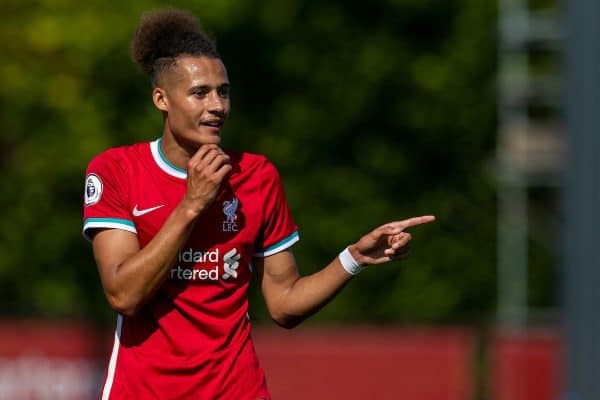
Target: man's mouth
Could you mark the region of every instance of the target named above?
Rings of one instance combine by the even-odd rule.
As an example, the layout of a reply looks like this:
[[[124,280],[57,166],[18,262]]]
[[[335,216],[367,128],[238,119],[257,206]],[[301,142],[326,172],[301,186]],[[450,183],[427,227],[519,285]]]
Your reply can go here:
[[[216,120],[211,120],[203,121],[199,124],[201,125],[219,129],[223,126],[224,120],[220,119]]]

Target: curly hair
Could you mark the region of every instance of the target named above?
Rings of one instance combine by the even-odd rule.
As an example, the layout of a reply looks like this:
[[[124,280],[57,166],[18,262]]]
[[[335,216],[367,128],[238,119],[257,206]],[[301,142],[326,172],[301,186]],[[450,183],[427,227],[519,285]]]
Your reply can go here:
[[[214,40],[204,31],[195,17],[188,12],[174,8],[167,8],[144,13],[141,17],[131,43],[131,55],[133,59],[141,68],[147,74],[151,77],[152,84],[155,85],[158,77],[164,72],[175,65],[176,59],[179,55],[204,56],[220,59]]]

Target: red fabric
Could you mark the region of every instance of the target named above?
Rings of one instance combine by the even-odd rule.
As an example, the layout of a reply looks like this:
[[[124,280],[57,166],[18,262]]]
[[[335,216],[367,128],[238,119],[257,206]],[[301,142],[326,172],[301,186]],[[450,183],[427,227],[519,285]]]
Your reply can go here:
[[[233,170],[222,186],[213,204],[198,219],[189,240],[183,247],[168,279],[150,301],[135,317],[123,319],[110,398],[163,399],[244,399],[269,398],[262,370],[258,364],[250,337],[250,324],[247,318],[247,290],[251,276],[250,264],[254,253],[297,234],[276,170],[263,156],[227,151],[232,160]],[[84,206],[84,226],[112,228],[115,222],[128,230],[134,227],[142,248],[153,238],[185,193],[186,180],[168,173],[151,151],[148,142],[109,150],[96,157],[89,165],[87,174],[95,174],[102,182],[102,194],[97,203]],[[159,207],[136,217],[132,210],[147,210]],[[113,371],[108,370],[109,381]]]

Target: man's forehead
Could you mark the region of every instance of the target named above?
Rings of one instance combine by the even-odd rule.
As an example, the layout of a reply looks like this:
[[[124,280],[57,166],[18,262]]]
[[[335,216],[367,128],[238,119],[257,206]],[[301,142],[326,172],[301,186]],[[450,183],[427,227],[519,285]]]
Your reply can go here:
[[[229,84],[226,68],[220,59],[206,57],[180,56],[176,60],[168,72],[163,75],[162,82],[167,87],[187,90],[194,87],[202,86],[217,87],[225,84]]]
[[[200,82],[215,83],[215,81],[228,81],[227,72],[221,60],[213,58],[203,57],[184,57],[178,60],[177,65],[178,75],[180,75],[180,79],[186,79],[195,82]]]

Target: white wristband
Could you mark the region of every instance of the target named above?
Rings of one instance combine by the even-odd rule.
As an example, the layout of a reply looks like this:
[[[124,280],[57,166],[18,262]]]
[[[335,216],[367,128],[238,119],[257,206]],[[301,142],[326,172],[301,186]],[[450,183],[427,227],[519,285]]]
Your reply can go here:
[[[339,259],[341,264],[345,271],[352,275],[357,275],[368,266],[362,265],[357,262],[352,255],[348,249],[349,248],[345,248],[339,255]]]

